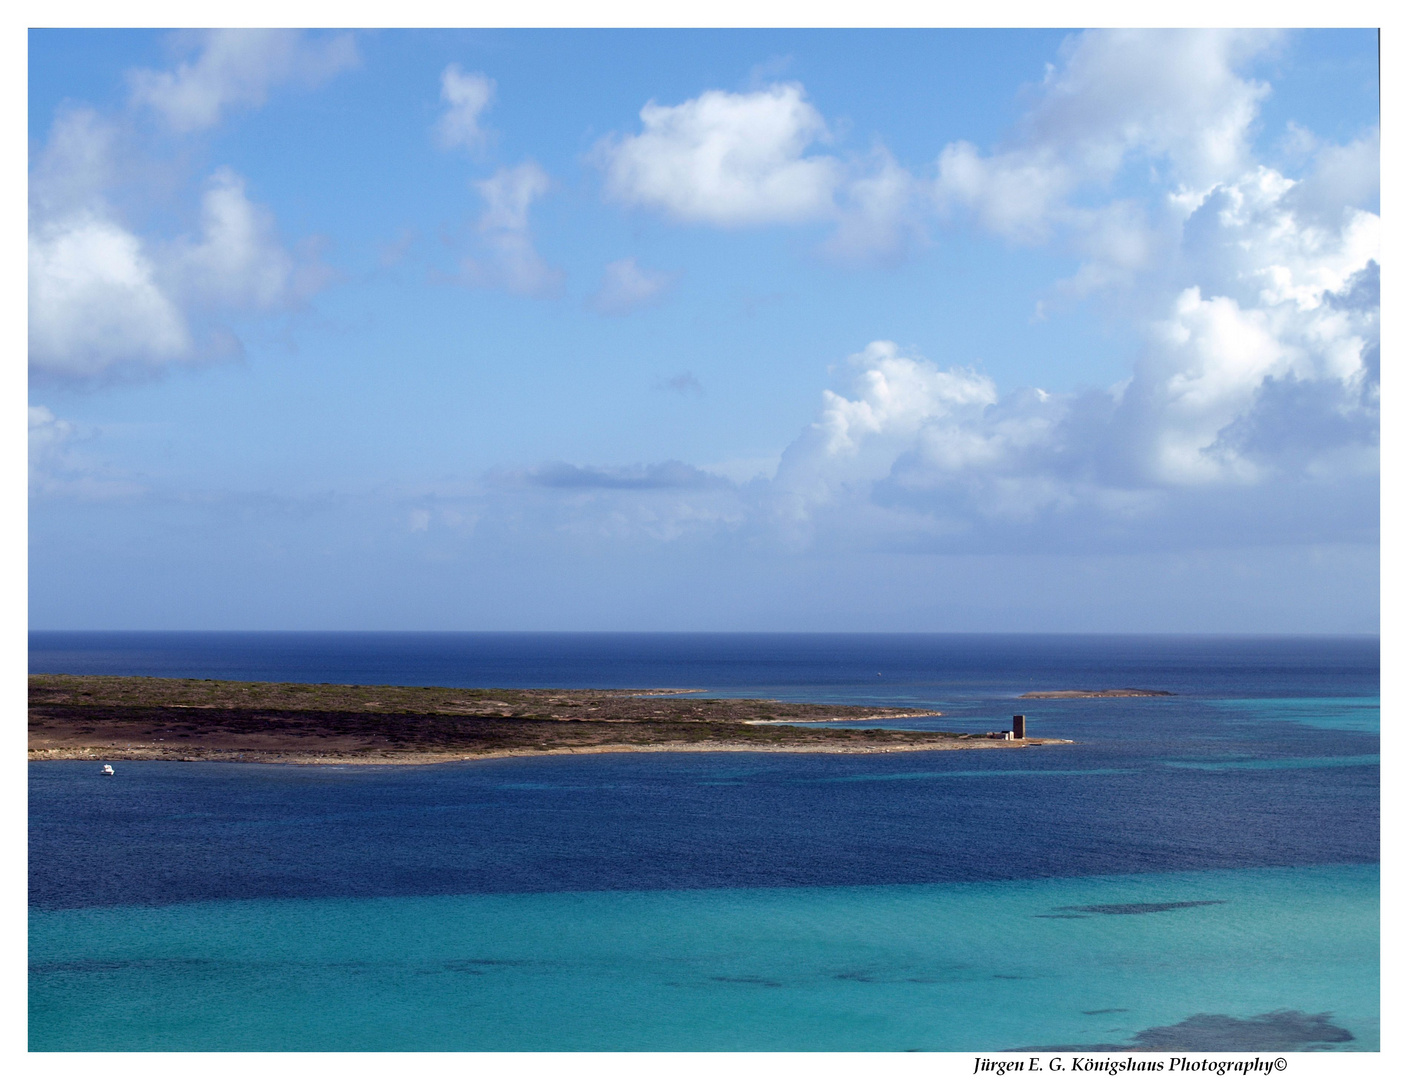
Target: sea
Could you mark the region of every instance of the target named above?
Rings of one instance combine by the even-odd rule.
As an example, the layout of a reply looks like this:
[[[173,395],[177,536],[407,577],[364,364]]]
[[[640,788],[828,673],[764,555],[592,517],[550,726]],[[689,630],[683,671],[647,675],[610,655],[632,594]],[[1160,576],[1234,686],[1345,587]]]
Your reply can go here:
[[[462,687],[670,688],[720,696],[935,709],[943,716],[885,722],[903,728],[989,732],[1024,714],[1029,735],[1072,740],[1069,745],[964,752],[822,753],[649,753],[515,758],[419,766],[322,766],[118,761],[110,778],[95,760],[29,764],[29,1046],[31,1050],[534,1051],[1000,1051],[1042,1047],[1096,1053],[1136,1050],[1377,1051],[1380,1045],[1379,644],[1377,637],[1271,637],[882,634],[32,633],[30,672]],[[1169,690],[1167,698],[1022,700],[1025,691],[1117,687]]]

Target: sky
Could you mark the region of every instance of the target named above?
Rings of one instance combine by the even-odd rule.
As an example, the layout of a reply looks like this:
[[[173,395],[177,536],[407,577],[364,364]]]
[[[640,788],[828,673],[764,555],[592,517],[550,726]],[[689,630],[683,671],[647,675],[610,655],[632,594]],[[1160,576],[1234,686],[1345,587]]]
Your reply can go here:
[[[1377,633],[1379,621],[1379,163],[1377,39],[1374,31],[491,31],[31,31],[29,35],[29,604],[33,629],[1041,631]]]

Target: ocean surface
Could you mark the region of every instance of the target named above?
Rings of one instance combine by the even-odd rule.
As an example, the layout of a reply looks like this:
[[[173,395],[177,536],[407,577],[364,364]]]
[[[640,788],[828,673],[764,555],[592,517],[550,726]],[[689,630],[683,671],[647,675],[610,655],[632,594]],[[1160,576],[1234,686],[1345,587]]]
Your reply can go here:
[[[449,686],[670,687],[719,695],[937,708],[946,715],[893,725],[984,732],[1025,713],[1030,734],[1075,740],[1073,745],[1011,750],[874,754],[632,754],[510,759],[413,767],[315,767],[120,761],[110,779],[92,761],[30,764],[30,1047],[34,1050],[1000,1050],[1030,1047],[1376,1051],[1379,1047],[1379,656],[1377,639],[939,635],[317,634],[94,634],[31,633],[30,671]],[[1173,691],[1166,699],[1018,700],[1026,690],[1133,686]]]

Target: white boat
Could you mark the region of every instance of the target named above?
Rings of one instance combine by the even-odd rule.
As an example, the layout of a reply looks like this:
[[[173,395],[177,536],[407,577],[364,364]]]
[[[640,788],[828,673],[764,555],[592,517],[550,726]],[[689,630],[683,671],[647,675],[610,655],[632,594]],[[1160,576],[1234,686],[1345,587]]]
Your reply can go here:
[[[114,771],[113,767],[109,764],[104,764],[102,771],[103,775],[109,776],[114,775]]]

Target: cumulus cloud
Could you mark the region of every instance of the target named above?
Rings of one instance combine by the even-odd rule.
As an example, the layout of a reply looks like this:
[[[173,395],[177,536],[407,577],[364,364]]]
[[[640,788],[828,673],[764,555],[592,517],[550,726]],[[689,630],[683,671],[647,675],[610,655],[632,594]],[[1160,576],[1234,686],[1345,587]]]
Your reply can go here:
[[[599,141],[592,155],[604,172],[606,196],[625,205],[654,209],[677,221],[731,228],[780,224],[831,223],[837,229],[822,251],[844,259],[888,258],[902,251],[916,236],[916,182],[881,145],[869,156],[849,161],[811,149],[832,140],[827,125],[798,83],[778,83],[746,94],[711,89],[676,106],[649,103],[640,111],[641,132],[631,135],[611,135]]]
[[[870,499],[883,487],[891,499],[959,516],[1006,515],[1017,492],[1029,512],[1045,507],[1126,513],[1168,503],[1173,493],[1376,476],[1378,439],[1378,231],[1375,216],[1354,211],[1334,234],[1304,224],[1294,212],[1293,184],[1256,170],[1240,184],[1216,187],[1190,219],[1181,249],[1182,264],[1205,269],[1209,283],[1231,286],[1226,293],[1189,286],[1172,295],[1162,317],[1150,323],[1131,378],[1108,390],[1057,395],[1033,388],[1000,395],[991,380],[962,368],[943,369],[880,341],[850,359],[855,376],[848,395],[826,390],[819,418],[784,455],[778,483],[794,516],[842,498]]]
[[[599,288],[589,301],[592,308],[601,314],[611,316],[625,315],[658,302],[674,282],[674,275],[641,267],[633,256],[606,264]]]
[[[733,226],[812,220],[829,214],[841,169],[834,157],[805,155],[809,145],[827,136],[826,125],[798,84],[788,83],[744,95],[712,90],[674,107],[649,103],[639,112],[643,130],[638,135],[606,137],[596,148],[597,159],[605,169],[607,195],[624,203],[654,207],[681,221]]]
[[[483,146],[489,134],[480,124],[480,118],[492,101],[496,87],[495,81],[482,73],[464,73],[457,63],[446,66],[441,79],[441,98],[447,108],[436,123],[436,134],[441,146],[447,149],[457,147],[476,150]]]
[[[963,216],[1014,243],[1038,245],[1060,238],[1086,260],[1074,278],[1062,284],[1065,292],[1078,296],[1111,285],[1129,285],[1140,273],[1157,264],[1168,245],[1177,243],[1180,217],[1216,184],[1234,181],[1251,169],[1250,143],[1260,104],[1271,88],[1238,72],[1247,62],[1275,46],[1277,35],[1261,32],[1215,31],[1094,31],[1069,38],[1037,91],[1037,101],[1006,143],[986,154],[968,142],[952,143],[940,152],[932,201],[942,216]],[[1112,187],[1137,164],[1153,179],[1153,188],[1161,197],[1146,205],[1130,198],[1111,198]]]
[[[341,34],[317,38],[291,30],[242,29],[205,31],[181,36],[195,57],[163,72],[140,68],[128,74],[132,103],[156,111],[173,131],[187,133],[214,127],[231,106],[261,106],[275,86],[292,82],[314,87],[358,63],[357,49],[351,35]]]
[[[1070,166],[1079,178],[1109,179],[1132,153],[1168,164],[1173,182],[1198,189],[1246,168],[1250,127],[1271,87],[1238,74],[1238,67],[1276,43],[1274,34],[1257,31],[1094,31],[1068,39],[1061,51],[1062,66],[1049,68],[1038,104],[1022,123],[1021,139],[1024,152],[1033,156],[1052,155]]]
[[[529,223],[529,213],[532,203],[550,191],[551,183],[546,173],[532,161],[512,168],[501,168],[490,179],[473,184],[487,205],[476,225],[478,252],[462,262],[463,281],[471,286],[503,289],[520,295],[541,297],[555,295],[561,288],[564,273],[548,264],[536,250]]]
[[[1030,419],[996,421],[993,409],[1001,399],[991,378],[967,368],[940,368],[919,356],[907,355],[893,342],[877,341],[848,359],[849,387],[843,392],[824,390],[820,415],[783,454],[773,485],[777,508],[794,523],[808,520],[819,508],[839,503],[868,502],[874,487],[921,457],[928,468],[952,475],[970,476],[1006,465],[1014,449],[1031,443]],[[1036,421],[1039,428],[1050,428],[1050,419]]]
[[[1270,34],[1218,31],[1100,31],[1072,37],[1062,48],[1062,66],[1049,68],[1036,106],[1024,119],[1012,144],[986,156],[967,142],[952,143],[940,154],[936,194],[941,206],[965,206],[989,229],[1019,241],[1044,241],[1068,211],[1067,200],[1085,185],[1109,183],[1132,156],[1166,168],[1172,182],[1199,191],[1246,168],[1249,131],[1269,86],[1240,76],[1235,67],[1272,43]]]
[[[93,212],[82,212],[31,227],[29,242],[29,352],[31,368],[48,375],[88,379],[119,366],[152,370],[187,356],[192,348],[192,338],[183,314],[158,281],[158,268],[136,235]]]
[[[233,312],[271,311],[299,303],[324,283],[328,272],[312,257],[296,258],[280,243],[271,213],[248,199],[244,180],[229,169],[218,169],[206,180],[194,229],[185,234],[163,236],[144,230],[116,205],[111,193],[130,187],[142,168],[128,159],[122,126],[85,109],[61,110],[31,172],[28,251],[30,372],[43,378],[88,381],[119,376],[152,375],[169,366],[239,349],[219,321]],[[140,203],[124,191],[126,204]]]
[[[1009,141],[989,154],[959,142],[941,153],[934,190],[937,204],[1014,243],[1064,243],[1085,259],[1080,271],[1060,287],[1074,296],[1117,285],[1130,293],[1143,341],[1129,378],[1109,389],[1057,394],[1027,388],[1000,394],[990,381],[964,368],[938,366],[881,341],[851,359],[852,387],[825,393],[819,418],[784,454],[771,498],[782,521],[810,523],[830,516],[833,528],[904,527],[933,537],[990,536],[993,523],[1086,521],[1144,534],[1167,529],[1177,506],[1182,528],[1236,520],[1249,529],[1248,508],[1284,525],[1289,503],[1318,483],[1319,498],[1376,482],[1378,462],[1378,132],[1339,145],[1325,145],[1308,132],[1293,133],[1304,173],[1297,178],[1252,159],[1250,139],[1267,86],[1238,73],[1248,60],[1276,43],[1272,35],[1216,32],[1095,32],[1071,38]],[[1138,165],[1142,195],[1114,184]]]
[[[247,200],[242,179],[227,169],[212,175],[203,198],[199,233],[164,242],[145,239],[124,225],[100,200],[49,219],[31,220],[29,243],[29,351],[31,371],[46,377],[85,380],[119,374],[155,373],[170,364],[198,359],[212,350],[230,349],[229,336],[210,323],[223,312],[271,310],[299,302],[325,281],[326,271],[314,262],[299,263],[279,244],[270,213]],[[203,346],[198,340],[196,323],[211,331]]]
[[[1373,263],[1341,293],[1325,295],[1311,311],[1298,311],[1290,300],[1279,312],[1245,311],[1228,297],[1204,298],[1193,288],[1178,297],[1168,318],[1155,328],[1131,379],[1109,390],[1057,394],[1030,387],[1000,395],[991,380],[968,369],[944,368],[879,341],[851,359],[852,387],[846,392],[825,391],[818,419],[788,448],[761,501],[785,530],[810,538],[818,528],[865,533],[876,543],[888,533],[924,537],[938,545],[971,550],[997,538],[1034,550],[1074,535],[1118,535],[1125,546],[1148,546],[1167,536],[1195,536],[1199,542],[1239,542],[1260,532],[1303,539],[1308,530],[1332,539],[1362,532],[1376,502],[1341,511],[1342,519],[1294,520],[1296,500],[1362,498],[1376,488],[1378,431],[1377,300],[1349,299],[1377,269]]]
[[[182,291],[201,300],[241,308],[268,310],[288,302],[294,295],[295,261],[278,241],[272,214],[248,201],[243,179],[228,169],[221,169],[209,178],[201,203],[201,231],[199,237],[178,242],[173,252],[173,266],[180,278]]]

